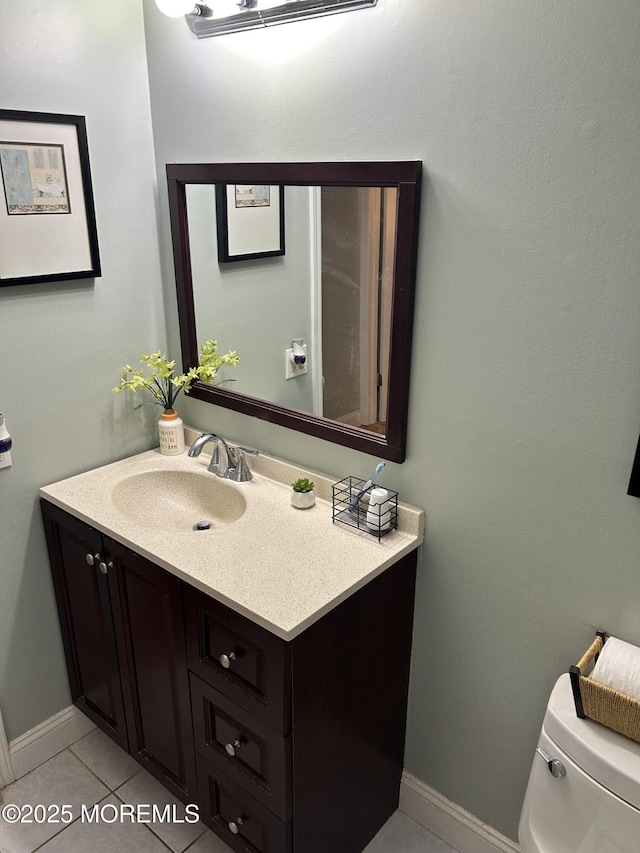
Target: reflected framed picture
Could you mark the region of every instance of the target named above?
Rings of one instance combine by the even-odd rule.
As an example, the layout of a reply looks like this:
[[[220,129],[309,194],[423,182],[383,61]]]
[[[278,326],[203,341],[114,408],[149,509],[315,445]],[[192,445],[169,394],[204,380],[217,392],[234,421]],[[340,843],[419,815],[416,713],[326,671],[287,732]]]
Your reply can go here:
[[[285,255],[284,203],[284,187],[277,185],[245,185],[230,184],[216,186],[216,212],[218,247],[218,260],[222,263]]]
[[[0,286],[39,283],[98,277],[101,273],[85,119],[81,116],[9,110],[0,111]]]

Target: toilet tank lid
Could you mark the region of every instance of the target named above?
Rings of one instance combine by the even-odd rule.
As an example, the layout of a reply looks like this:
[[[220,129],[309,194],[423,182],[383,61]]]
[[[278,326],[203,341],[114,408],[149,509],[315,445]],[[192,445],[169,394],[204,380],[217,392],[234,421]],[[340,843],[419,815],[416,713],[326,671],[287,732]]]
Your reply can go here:
[[[548,735],[583,771],[620,798],[640,809],[640,744],[594,721],[577,717],[568,673],[564,673],[557,681],[552,692],[544,719],[543,726]]]

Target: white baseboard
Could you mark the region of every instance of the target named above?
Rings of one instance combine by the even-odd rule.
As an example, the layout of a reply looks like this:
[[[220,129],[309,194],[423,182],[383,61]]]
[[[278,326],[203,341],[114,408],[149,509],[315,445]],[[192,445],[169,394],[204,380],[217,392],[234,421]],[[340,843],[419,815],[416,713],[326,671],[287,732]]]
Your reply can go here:
[[[10,758],[13,765],[14,778],[18,779],[63,750],[95,728],[95,724],[74,706],[69,706],[55,715],[9,743]]]
[[[520,853],[520,846],[501,834],[442,795],[404,770],[401,786],[399,807],[407,815],[462,853]]]

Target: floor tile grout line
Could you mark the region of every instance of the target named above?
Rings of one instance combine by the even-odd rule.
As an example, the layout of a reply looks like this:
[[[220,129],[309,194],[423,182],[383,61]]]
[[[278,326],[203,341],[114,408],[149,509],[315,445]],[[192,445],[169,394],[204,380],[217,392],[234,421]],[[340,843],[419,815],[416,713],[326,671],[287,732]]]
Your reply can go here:
[[[180,851],[177,851],[168,844],[153,828],[151,824],[144,824],[147,829],[166,847],[173,853],[184,853],[198,840],[204,835],[207,830],[205,826],[203,830],[196,838]],[[122,804],[126,804],[126,801],[114,790],[113,794]]]
[[[60,835],[75,824],[79,822],[81,816],[80,814],[69,823],[64,825],[60,830],[56,832],[28,853],[36,853],[40,850],[47,844]],[[97,805],[105,800],[110,796],[112,792],[110,792],[96,802],[94,805]]]
[[[69,750],[74,757],[107,789],[110,793],[113,793],[113,790],[109,784],[99,776],[97,772],[92,769],[86,762],[69,747]]]
[[[188,853],[188,851],[192,849],[195,844],[209,831],[207,827],[203,824],[204,829],[193,841],[189,843],[189,844],[181,853]]]
[[[144,767],[138,766],[133,774],[121,782],[114,788],[95,771],[89,766],[83,758],[73,751],[72,747],[81,740],[89,735],[85,735],[73,744],[68,747],[69,750],[79,762],[91,772],[94,777],[98,779],[105,787],[112,794],[123,804],[127,802],[117,793],[120,789],[134,778],[144,772],[146,773],[153,779],[154,777],[146,771]],[[203,836],[207,830],[205,826],[200,834],[181,851],[175,851],[153,828],[149,823],[144,826],[173,853],[184,853],[184,851]]]
[[[73,744],[62,749],[21,777],[3,788],[3,792],[12,785],[17,784],[38,771],[47,763],[67,751],[84,767],[90,772],[92,776],[98,780],[108,793],[97,801],[99,803],[111,793],[113,793],[109,787],[91,768],[86,765],[84,761],[72,751],[71,747],[83,738],[80,738]],[[61,828],[56,831],[41,843],[32,849],[29,853],[34,853],[56,837],[77,822],[80,818],[80,814],[67,824],[61,825]]]
[[[123,785],[130,781],[144,769],[141,765],[138,765],[136,770],[127,778],[113,787],[105,780],[99,776],[98,772],[92,769],[83,758],[73,751],[73,747],[77,741],[68,748],[73,755],[110,791],[113,793]],[[123,751],[124,755],[129,755]]]

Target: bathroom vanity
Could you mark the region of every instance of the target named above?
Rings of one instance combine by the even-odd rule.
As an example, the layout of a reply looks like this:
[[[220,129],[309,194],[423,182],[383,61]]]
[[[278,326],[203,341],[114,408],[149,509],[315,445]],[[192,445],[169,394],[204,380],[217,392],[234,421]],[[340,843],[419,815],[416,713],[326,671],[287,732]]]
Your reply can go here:
[[[313,474],[321,496],[315,508],[303,512],[289,506],[287,485],[296,469],[265,457],[257,464],[271,475],[257,474],[249,484],[229,484],[208,473],[200,460],[163,457],[152,451],[41,489],[42,507],[74,703],[184,803],[198,803],[201,819],[234,850],[255,853],[359,853],[397,806],[403,756],[417,548],[422,540],[423,515],[418,509],[400,507],[400,528],[379,542],[366,533],[332,524],[327,482]],[[146,525],[133,506],[118,500],[132,482],[152,489],[169,472],[191,491],[233,489],[244,508],[240,517],[199,532],[175,520],[174,530],[162,516],[163,493],[155,502],[160,516]]]

